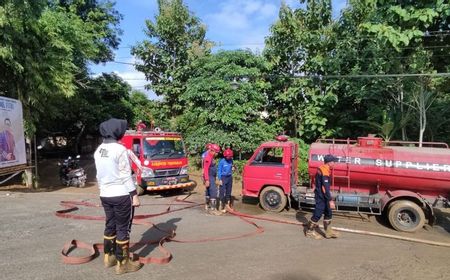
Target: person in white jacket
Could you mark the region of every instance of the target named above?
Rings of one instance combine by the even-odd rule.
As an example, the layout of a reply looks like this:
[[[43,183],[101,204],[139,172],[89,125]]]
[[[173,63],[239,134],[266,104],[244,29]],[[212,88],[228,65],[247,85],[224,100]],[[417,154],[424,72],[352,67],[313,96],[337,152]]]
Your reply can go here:
[[[100,198],[105,214],[104,247],[104,261],[105,267],[111,267],[116,265],[116,274],[122,274],[135,271],[141,268],[141,263],[130,260],[129,253],[129,239],[134,212],[134,207],[140,206],[140,202],[131,175],[131,169],[127,151],[125,147],[117,142],[122,138],[126,131],[128,121],[124,120],[112,118],[100,124],[99,129],[104,141],[95,151],[94,156],[97,173],[97,179],[100,192]]]

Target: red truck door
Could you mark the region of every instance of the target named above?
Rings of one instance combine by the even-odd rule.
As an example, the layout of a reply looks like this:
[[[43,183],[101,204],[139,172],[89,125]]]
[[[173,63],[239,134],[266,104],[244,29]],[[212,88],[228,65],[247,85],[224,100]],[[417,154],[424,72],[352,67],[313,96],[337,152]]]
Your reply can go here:
[[[243,195],[257,197],[262,188],[266,186],[277,186],[282,188],[284,193],[288,195],[290,188],[290,160],[287,155],[291,153],[286,150],[290,148],[288,147],[278,146],[262,146],[257,150],[244,168],[244,173],[243,180],[244,186]]]

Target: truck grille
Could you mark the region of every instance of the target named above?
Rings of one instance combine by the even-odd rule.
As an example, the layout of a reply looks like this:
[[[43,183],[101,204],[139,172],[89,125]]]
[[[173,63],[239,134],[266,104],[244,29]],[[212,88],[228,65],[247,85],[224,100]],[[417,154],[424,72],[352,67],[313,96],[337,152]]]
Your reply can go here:
[[[154,171],[155,175],[155,177],[161,177],[174,176],[178,175],[180,170],[179,168],[174,168],[176,169],[168,169],[156,170]]]

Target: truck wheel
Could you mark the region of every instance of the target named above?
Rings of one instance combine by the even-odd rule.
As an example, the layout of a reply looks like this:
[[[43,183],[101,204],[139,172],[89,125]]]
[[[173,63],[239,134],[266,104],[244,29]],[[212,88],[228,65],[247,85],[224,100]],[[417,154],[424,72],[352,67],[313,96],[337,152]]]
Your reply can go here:
[[[260,194],[259,199],[260,205],[264,210],[272,212],[281,212],[286,206],[287,200],[286,196],[280,188],[272,186],[273,187],[266,187]]]
[[[388,211],[388,217],[389,221],[393,228],[399,231],[408,232],[413,232],[423,227],[425,222],[425,215],[422,209],[415,203],[411,201],[405,200],[399,200],[394,202],[389,206]]]

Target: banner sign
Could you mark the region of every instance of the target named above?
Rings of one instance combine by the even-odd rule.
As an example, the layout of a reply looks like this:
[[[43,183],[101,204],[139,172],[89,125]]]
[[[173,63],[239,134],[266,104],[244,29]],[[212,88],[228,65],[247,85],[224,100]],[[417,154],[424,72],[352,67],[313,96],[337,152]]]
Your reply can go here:
[[[25,139],[23,125],[23,114],[21,101],[0,96],[0,169],[17,165],[26,164],[26,158]]]

